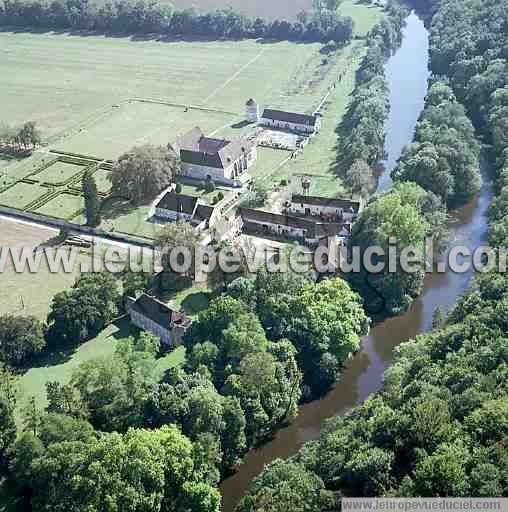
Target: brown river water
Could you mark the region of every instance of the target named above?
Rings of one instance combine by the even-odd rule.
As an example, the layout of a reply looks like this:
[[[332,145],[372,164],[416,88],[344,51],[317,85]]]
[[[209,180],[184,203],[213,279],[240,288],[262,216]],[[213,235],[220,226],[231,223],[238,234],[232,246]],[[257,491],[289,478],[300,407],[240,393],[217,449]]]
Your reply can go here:
[[[393,362],[394,348],[401,343],[431,328],[433,312],[439,306],[448,311],[470,285],[473,271],[462,274],[456,274],[448,270],[442,274],[433,273],[426,276],[424,291],[406,314],[388,319],[374,326],[369,334],[364,337],[361,349],[348,363],[335,387],[323,398],[300,407],[298,416],[289,426],[278,431],[270,441],[258,449],[249,452],[235,474],[221,484],[224,512],[232,512],[241,498],[247,491],[253,479],[263,470],[264,466],[277,458],[287,458],[297,453],[304,443],[317,438],[325,421],[331,417],[345,413],[382,387],[384,370]],[[386,76],[390,86],[390,114],[386,124],[386,154],[385,171],[379,180],[378,191],[384,191],[390,189],[391,181],[389,175],[401,153],[403,146],[412,141],[415,125],[423,107],[427,89],[428,69],[428,34],[422,22],[414,13],[408,17],[401,46],[385,65]],[[481,192],[475,200],[458,210],[451,212],[449,226],[452,245],[464,245],[473,250],[485,242],[487,227],[487,209],[493,197],[489,182],[484,180]]]

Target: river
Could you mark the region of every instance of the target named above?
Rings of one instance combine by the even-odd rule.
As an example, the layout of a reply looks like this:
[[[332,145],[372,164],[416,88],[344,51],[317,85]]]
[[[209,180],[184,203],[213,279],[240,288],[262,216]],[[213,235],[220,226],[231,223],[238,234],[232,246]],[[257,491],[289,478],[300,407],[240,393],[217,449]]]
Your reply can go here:
[[[448,270],[445,274],[427,274],[423,292],[405,315],[388,319],[376,325],[363,340],[361,349],[348,363],[335,387],[323,398],[300,407],[298,417],[286,428],[279,430],[271,441],[259,448],[249,452],[236,473],[221,484],[224,512],[232,512],[240,499],[247,491],[253,479],[262,471],[264,466],[276,458],[287,458],[295,454],[305,442],[317,438],[326,419],[339,414],[343,414],[381,388],[384,372],[393,360],[394,348],[402,342],[430,329],[434,311],[439,306],[448,311],[469,286],[473,273],[456,274]],[[428,67],[428,34],[422,22],[414,13],[407,18],[401,46],[386,64],[385,70],[390,89],[390,114],[386,124],[386,147],[387,159],[384,163],[385,171],[379,180],[378,191],[386,191],[391,185],[390,174],[404,146],[412,141],[416,122],[423,108],[429,74]],[[493,196],[488,182],[484,181],[480,194],[474,201],[458,210],[450,212],[449,228],[452,245],[461,244],[473,250],[485,241],[487,228],[487,210]]]

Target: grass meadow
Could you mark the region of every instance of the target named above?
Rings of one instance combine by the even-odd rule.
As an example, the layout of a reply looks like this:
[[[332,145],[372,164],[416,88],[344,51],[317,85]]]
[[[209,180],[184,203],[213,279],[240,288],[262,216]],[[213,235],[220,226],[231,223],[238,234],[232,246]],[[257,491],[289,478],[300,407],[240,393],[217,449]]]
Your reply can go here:
[[[16,420],[18,427],[22,427],[23,419],[23,409],[27,407],[27,401],[34,396],[39,407],[43,407],[47,404],[46,383],[54,381],[64,384],[69,382],[73,373],[81,363],[96,358],[109,356],[113,354],[118,343],[130,336],[134,335],[138,332],[127,319],[123,318],[110,325],[96,337],[79,346],[72,354],[53,355],[48,361],[43,361],[36,367],[30,369],[18,379],[18,386],[19,394],[16,413]],[[157,369],[161,376],[166,369],[183,364],[185,357],[185,347],[179,347],[170,353],[158,360]]]
[[[259,159],[252,171],[253,175],[269,186],[291,177],[294,186],[302,175],[311,177],[312,192],[330,195],[343,191],[337,176],[336,131],[354,90],[354,77],[365,48],[364,40],[358,39],[342,50],[326,55],[319,44],[271,43],[252,41],[182,41],[134,40],[127,38],[2,31],[0,35],[0,101],[3,123],[18,124],[32,119],[38,123],[48,147],[26,160],[0,159],[0,204],[22,209],[34,202],[36,211],[57,217],[83,219],[77,212],[83,205],[81,197],[71,193],[80,185],[71,181],[84,167],[58,162],[32,177],[32,173],[57,157],[47,150],[70,151],[112,160],[135,144],[162,144],[173,140],[184,131],[198,124],[210,135],[233,137],[242,133],[244,102],[253,95],[261,105],[307,112],[316,110],[327,91],[331,91],[322,107],[323,130],[305,149],[303,153],[281,165],[290,153],[259,147]],[[37,274],[18,274],[8,267],[2,275],[0,290],[0,314],[34,315],[44,320],[54,294],[71,286],[79,274],[51,274],[44,268]],[[111,354],[119,340],[129,335],[131,328],[120,321],[70,354],[46,361],[26,372],[20,379],[21,396],[18,414],[29,396],[36,396],[41,407],[45,404],[45,383],[49,380],[68,381],[77,364],[92,357]],[[232,6],[252,15],[294,19],[298,11],[309,6],[312,0],[287,0],[247,2],[243,0],[200,0],[200,8]],[[151,238],[163,227],[149,221],[151,207],[146,206],[132,211],[117,212],[106,222],[108,229]],[[0,220],[0,244],[23,243],[35,245],[54,234]],[[345,0],[340,10],[355,19],[357,35],[362,36],[381,18],[381,10],[350,0]],[[172,297],[175,305],[183,305],[194,314],[207,305],[207,291],[191,290]],[[110,192],[107,169],[98,169],[95,174],[100,193]],[[160,361],[161,368],[181,363],[186,354],[180,349]],[[191,7],[198,0],[172,0],[177,7]],[[54,193],[44,205],[35,202],[53,189]],[[79,255],[78,261],[90,262],[90,254]]]

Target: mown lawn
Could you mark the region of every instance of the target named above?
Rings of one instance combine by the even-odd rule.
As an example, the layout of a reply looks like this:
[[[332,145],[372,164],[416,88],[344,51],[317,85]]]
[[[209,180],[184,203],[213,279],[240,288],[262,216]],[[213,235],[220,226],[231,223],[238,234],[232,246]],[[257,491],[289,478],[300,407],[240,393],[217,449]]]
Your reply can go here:
[[[84,200],[82,196],[75,196],[64,192],[37,209],[36,212],[42,214],[66,220],[74,217],[76,213],[84,208]]]
[[[49,190],[36,184],[16,183],[15,185],[0,193],[0,205],[21,209],[50,191]]]
[[[54,145],[55,149],[65,151],[83,154],[88,154],[92,153],[103,158],[115,159],[133,147],[145,144],[162,145],[175,142],[178,136],[197,126],[201,127],[205,133],[211,133],[230,123],[235,119],[234,115],[219,112],[214,112],[182,107],[175,107],[162,104],[133,101],[120,104],[98,119],[95,123],[91,123],[71,136],[60,141]]]
[[[109,178],[112,172],[102,169],[98,169],[93,175],[99,192],[107,194],[111,189],[111,182]]]
[[[163,229],[164,225],[152,217],[152,208],[149,206],[141,206],[131,211],[119,215],[110,220],[106,223],[111,226],[114,231],[151,239],[155,239]]]
[[[46,382],[56,381],[62,384],[69,383],[73,373],[83,362],[99,357],[106,357],[113,354],[119,342],[140,332],[130,323],[129,318],[125,317],[109,326],[95,338],[79,346],[72,354],[63,356],[55,356],[39,366],[31,369],[19,378],[19,396],[16,413],[16,420],[19,428],[22,424],[22,411],[31,397],[35,397],[38,406],[43,408],[47,405]],[[157,368],[161,376],[168,368],[183,364],[185,357],[185,349],[182,345],[158,360]]]
[[[292,159],[279,170],[279,177],[304,176],[309,176],[312,182],[314,177],[322,185],[313,185],[316,192],[323,193],[328,196],[333,196],[344,191],[340,177],[345,170],[339,168],[337,150],[338,137],[336,130],[346,111],[355,87],[355,75],[365,51],[365,45],[361,42],[357,42],[349,50],[347,61],[343,69],[344,74],[341,80],[332,91],[322,109],[322,127],[320,133],[312,139],[308,145],[304,148],[303,152]]]
[[[63,183],[83,171],[86,168],[83,166],[61,162],[57,162],[34,176],[32,179],[36,180],[40,183],[49,183],[54,185]]]

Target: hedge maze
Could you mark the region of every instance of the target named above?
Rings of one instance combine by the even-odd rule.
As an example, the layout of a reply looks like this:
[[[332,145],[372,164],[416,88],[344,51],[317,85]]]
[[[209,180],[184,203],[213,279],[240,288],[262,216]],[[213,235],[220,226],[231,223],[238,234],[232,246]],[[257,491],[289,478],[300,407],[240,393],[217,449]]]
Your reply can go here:
[[[5,206],[69,221],[76,218],[84,212],[84,206],[81,184],[85,172],[92,172],[96,180],[99,194],[103,199],[107,197],[111,189],[109,178],[112,167],[112,162],[91,156],[62,152],[51,151],[49,159],[37,167],[27,175],[21,176],[19,180],[14,179],[12,183],[0,190],[0,206]]]

